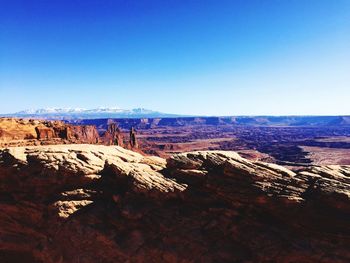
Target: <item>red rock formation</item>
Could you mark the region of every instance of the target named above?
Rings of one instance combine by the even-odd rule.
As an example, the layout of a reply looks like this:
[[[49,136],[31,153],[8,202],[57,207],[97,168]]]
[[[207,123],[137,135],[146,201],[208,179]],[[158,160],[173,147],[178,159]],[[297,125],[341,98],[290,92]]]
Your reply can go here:
[[[46,121],[32,120],[9,118],[0,118],[0,147],[13,146],[33,145],[42,144],[51,144],[74,143],[99,143],[99,135],[94,125],[76,125],[66,124],[60,121]]]
[[[309,167],[297,173],[280,166],[261,162],[251,162],[232,152],[194,152],[175,155],[166,161],[160,158],[143,156],[116,146],[110,147],[95,145],[58,145],[50,146],[12,148],[0,151],[0,258],[12,262],[105,262],[328,262],[349,262],[350,214],[350,166]]]
[[[57,138],[53,129],[52,128],[40,127],[35,127],[35,128],[37,135],[37,139],[40,140],[47,140],[55,138]]]
[[[135,129],[132,126],[129,133],[130,138],[129,139],[129,144],[131,148],[131,149],[138,148],[138,142],[137,142]]]
[[[110,123],[107,130],[104,134],[102,139],[106,145],[115,145],[122,146],[124,145],[123,138],[121,131],[116,124],[117,123]]]
[[[99,141],[99,135],[95,127],[95,126],[90,125],[80,126],[75,126],[71,125],[66,128],[67,138],[68,140],[72,141],[76,141],[80,143],[98,143]]]

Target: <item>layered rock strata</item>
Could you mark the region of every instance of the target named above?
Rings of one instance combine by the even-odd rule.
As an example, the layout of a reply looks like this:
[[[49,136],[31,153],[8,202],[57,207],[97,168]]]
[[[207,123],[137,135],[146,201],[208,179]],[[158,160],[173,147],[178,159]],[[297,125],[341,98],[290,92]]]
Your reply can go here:
[[[23,119],[7,118],[0,118],[0,147],[36,145],[45,144],[79,143],[98,143],[100,138],[100,137],[95,126],[91,125],[73,125],[58,121],[44,121]]]
[[[350,216],[350,166],[308,167],[296,173],[275,164],[249,161],[232,152],[212,151],[194,152],[175,155],[167,160],[156,157],[148,157],[116,146],[86,145],[56,145],[52,146],[17,147],[0,150],[0,258],[2,262],[63,262],[283,262],[350,262]]]

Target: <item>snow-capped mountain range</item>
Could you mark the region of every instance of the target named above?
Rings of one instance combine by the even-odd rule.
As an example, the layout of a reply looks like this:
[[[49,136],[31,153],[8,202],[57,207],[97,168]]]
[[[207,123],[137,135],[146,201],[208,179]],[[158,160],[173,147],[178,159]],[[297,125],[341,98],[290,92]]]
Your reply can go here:
[[[9,117],[37,118],[46,119],[85,119],[108,118],[140,118],[171,117],[175,117],[180,115],[163,113],[156,111],[146,109],[142,108],[128,109],[123,109],[116,107],[100,107],[95,109],[73,108],[56,108],[34,109],[29,109],[9,114],[2,114],[2,116]]]

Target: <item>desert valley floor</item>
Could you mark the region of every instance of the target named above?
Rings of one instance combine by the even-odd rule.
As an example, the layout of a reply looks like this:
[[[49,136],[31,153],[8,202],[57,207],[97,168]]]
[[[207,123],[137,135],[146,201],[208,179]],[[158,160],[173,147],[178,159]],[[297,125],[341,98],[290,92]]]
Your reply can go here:
[[[246,118],[208,117],[193,118],[123,119],[103,119],[74,121],[70,123],[95,125],[101,133],[107,130],[108,123],[115,122],[125,132],[124,137],[128,136],[128,131],[132,126],[136,129],[140,148],[146,153],[163,157],[167,157],[175,153],[197,150],[225,150],[236,151],[248,159],[272,162],[284,165],[298,167],[310,164],[318,164],[322,165],[333,164],[350,164],[350,117],[343,117],[339,119],[332,117],[310,117],[260,118],[254,117]]]

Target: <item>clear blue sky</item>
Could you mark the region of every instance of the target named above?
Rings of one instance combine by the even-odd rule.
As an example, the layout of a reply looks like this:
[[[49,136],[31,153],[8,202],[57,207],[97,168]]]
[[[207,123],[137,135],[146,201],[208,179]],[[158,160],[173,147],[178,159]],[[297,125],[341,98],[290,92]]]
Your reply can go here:
[[[75,107],[92,108],[100,106],[118,106],[122,108],[143,107],[170,113],[214,115],[350,114],[350,0],[242,0],[152,1],[116,0],[112,1],[66,0],[39,1],[29,0],[0,0],[0,112],[5,113],[30,108],[61,107]]]

